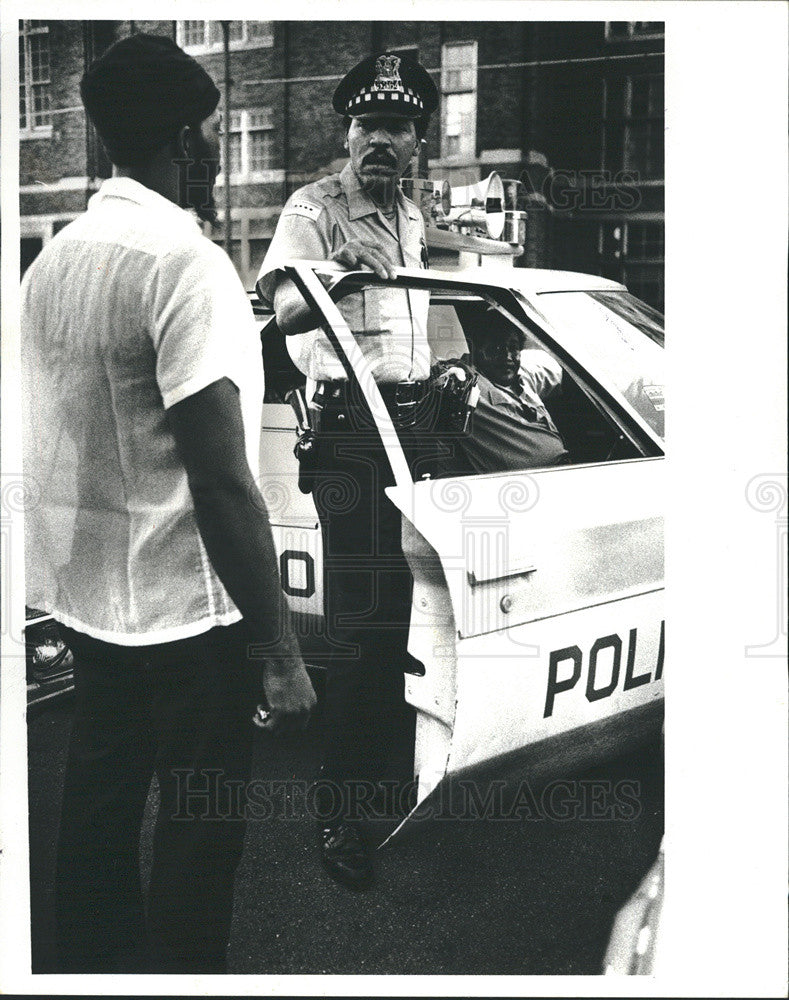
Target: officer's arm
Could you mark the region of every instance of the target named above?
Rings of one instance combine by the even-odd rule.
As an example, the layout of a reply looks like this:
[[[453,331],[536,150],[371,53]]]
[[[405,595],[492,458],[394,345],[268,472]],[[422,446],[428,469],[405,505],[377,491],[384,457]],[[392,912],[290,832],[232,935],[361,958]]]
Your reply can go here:
[[[265,505],[249,468],[244,449],[244,431],[237,387],[225,376],[166,410],[180,456],[185,466],[199,530],[213,567],[251,630],[251,642],[261,648],[257,654],[263,657],[263,683],[271,714],[272,729],[305,722],[316,700],[291,627],[286,600],[281,588],[276,553]]]
[[[320,322],[307,305],[292,281],[285,277],[282,266],[287,259],[326,260],[334,262],[349,270],[371,269],[381,278],[394,277],[394,265],[376,244],[369,240],[353,239],[333,249],[331,239],[331,222],[325,207],[297,193],[284,209],[257,280],[256,286],[260,300],[273,306],[279,329],[286,335],[299,334],[316,328]]]
[[[277,282],[274,294],[273,305],[278,327],[284,335],[292,335],[306,332],[315,328],[320,325],[320,321],[308,306],[295,284],[288,278],[283,273]]]
[[[563,373],[561,366],[547,351],[540,349],[526,349],[520,352],[520,375],[527,379],[533,390],[543,401],[560,390]]]

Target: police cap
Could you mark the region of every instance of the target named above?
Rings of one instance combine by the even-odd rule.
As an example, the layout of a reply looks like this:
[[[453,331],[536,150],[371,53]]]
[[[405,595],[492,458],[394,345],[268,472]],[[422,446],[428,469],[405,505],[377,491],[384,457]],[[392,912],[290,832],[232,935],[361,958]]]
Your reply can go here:
[[[430,76],[423,66],[417,62],[391,53],[367,57],[349,71],[336,88],[333,98],[333,108],[337,113],[352,117],[376,114],[380,115],[417,118],[429,116],[438,107],[438,92]]]

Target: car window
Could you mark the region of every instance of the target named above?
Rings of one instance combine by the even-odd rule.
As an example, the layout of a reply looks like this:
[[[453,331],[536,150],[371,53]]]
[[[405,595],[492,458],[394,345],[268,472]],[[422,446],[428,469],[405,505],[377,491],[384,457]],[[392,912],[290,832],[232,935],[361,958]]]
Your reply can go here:
[[[661,315],[625,291],[606,292],[571,292],[547,293],[539,296],[538,308],[555,329],[561,331],[563,341],[573,354],[589,367],[607,379],[653,430],[662,438],[664,434],[664,397],[663,328]]]
[[[435,475],[460,476],[508,472],[642,457],[638,447],[594,390],[590,379],[585,381],[552,346],[552,339],[520,313],[515,299],[507,292],[497,301],[491,295],[449,288],[432,290],[429,299],[421,288],[416,302],[422,311],[427,304],[427,316],[414,317],[414,329],[426,330],[433,370],[451,368],[454,361],[460,362],[460,374],[443,380],[454,393],[443,390],[438,402],[434,398],[422,404],[433,416],[441,409],[442,418],[432,429],[420,424],[419,433],[424,441],[432,436],[440,457]],[[381,306],[371,309],[365,299],[368,290],[381,299],[381,285],[361,289],[355,284],[350,290],[346,309],[341,288],[336,302],[352,327],[352,317],[381,316]],[[471,398],[463,400],[463,366],[469,366],[477,380]],[[375,329],[353,330],[366,349],[381,332],[377,325]],[[398,333],[400,340],[410,332],[410,315]],[[464,426],[458,409],[468,402],[468,418]]]

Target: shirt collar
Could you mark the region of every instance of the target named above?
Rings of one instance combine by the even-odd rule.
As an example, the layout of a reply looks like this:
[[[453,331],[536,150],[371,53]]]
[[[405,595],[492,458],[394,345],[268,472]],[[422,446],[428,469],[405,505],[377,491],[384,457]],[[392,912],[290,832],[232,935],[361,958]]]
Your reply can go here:
[[[340,180],[348,202],[349,214],[349,220],[353,221],[364,216],[377,213],[378,209],[375,203],[363,188],[349,161],[340,173]],[[411,219],[419,218],[419,210],[406,200],[398,184],[395,194],[395,207],[398,211],[403,212]]]
[[[88,208],[95,207],[109,199],[116,199],[132,202],[160,216],[164,212],[175,224],[176,220],[184,224],[200,229],[200,224],[194,215],[146,186],[128,177],[111,177],[103,181],[98,191],[89,199]]]

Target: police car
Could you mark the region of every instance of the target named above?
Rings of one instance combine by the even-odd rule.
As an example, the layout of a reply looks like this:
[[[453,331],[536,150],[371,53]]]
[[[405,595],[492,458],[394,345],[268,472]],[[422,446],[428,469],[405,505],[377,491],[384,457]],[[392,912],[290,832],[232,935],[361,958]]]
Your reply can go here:
[[[615,282],[584,274],[489,265],[459,271],[401,270],[386,282],[366,272],[344,272],[318,262],[293,261],[285,270],[318,316],[383,442],[396,482],[387,492],[402,514],[402,540],[415,582],[404,693],[417,714],[415,765],[420,803],[448,777],[484,767],[537,779],[585,766],[659,730],[662,717],[665,634],[663,606],[663,317]],[[383,283],[429,294],[428,335],[435,358],[455,359],[466,355],[474,324],[488,322],[492,311],[523,334],[529,347],[548,351],[563,368],[561,392],[546,405],[570,453],[570,464],[540,469],[455,475],[413,481],[397,433],[373,380],[364,377],[364,359],[336,304],[346,295]],[[269,508],[282,576],[306,660],[319,666],[325,654],[320,529],[311,496],[298,490],[299,465],[292,451],[299,431],[298,407],[288,405],[299,379],[272,320],[262,330],[267,381],[261,442],[262,494]]]
[[[485,767],[538,779],[585,766],[659,730],[662,715],[665,636],[663,609],[663,319],[618,283],[585,274],[514,267],[522,212],[504,212],[499,180],[493,175],[479,186],[450,192],[426,182],[424,191],[428,241],[437,270],[401,270],[388,282],[365,272],[344,272],[323,262],[294,261],[285,268],[319,318],[387,451],[395,482],[388,494],[402,514],[402,543],[415,580],[405,692],[417,715],[415,758],[420,803],[449,777]],[[561,392],[546,403],[570,455],[569,465],[454,475],[451,461],[438,477],[413,482],[397,434],[373,380],[365,377],[364,359],[336,304],[345,296],[382,283],[411,289],[429,297],[428,338],[436,360],[463,358],[476,327],[491,320],[516,329],[530,347],[548,351],[562,368]],[[261,433],[261,487],[277,544],[282,585],[288,597],[305,660],[318,670],[328,657],[323,607],[321,534],[312,496],[301,492],[294,445],[305,424],[303,378],[293,364],[273,318],[258,305],[267,391]],[[28,704],[34,708],[72,690],[70,660],[44,618],[28,623]]]
[[[342,272],[322,262],[293,261],[286,270],[316,313],[370,412],[370,422],[383,441],[395,477],[389,496],[402,513],[403,546],[415,580],[405,694],[417,713],[415,765],[420,803],[448,777],[484,767],[537,779],[581,768],[658,731],[662,719],[665,634],[663,607],[663,318],[617,283],[587,274],[488,265],[452,271],[402,269],[387,283],[367,272]],[[436,359],[465,356],[474,325],[490,321],[491,310],[523,334],[529,346],[549,351],[563,369],[561,392],[546,405],[570,453],[570,464],[550,468],[456,475],[412,481],[395,428],[372,380],[363,378],[364,360],[336,305],[344,296],[381,283],[417,290],[429,295],[428,336]],[[282,579],[306,662],[320,669],[327,655],[323,605],[320,527],[311,495],[301,492],[294,448],[301,427],[293,392],[302,382],[272,318],[259,309],[267,390],[261,433],[261,491],[269,510]],[[32,627],[29,631],[29,704],[39,706],[71,688],[69,660],[52,636],[39,643]]]

